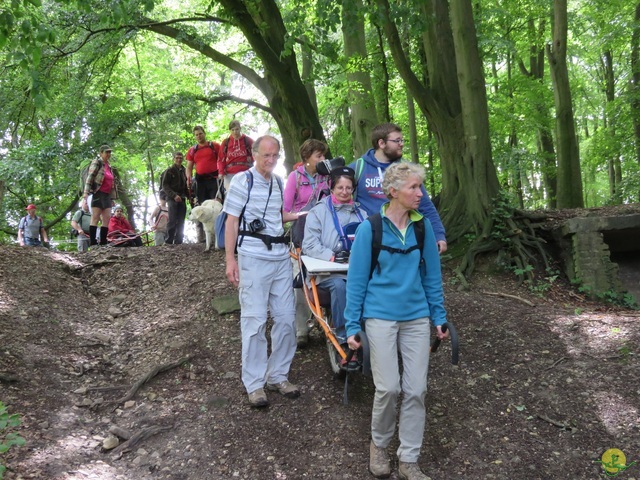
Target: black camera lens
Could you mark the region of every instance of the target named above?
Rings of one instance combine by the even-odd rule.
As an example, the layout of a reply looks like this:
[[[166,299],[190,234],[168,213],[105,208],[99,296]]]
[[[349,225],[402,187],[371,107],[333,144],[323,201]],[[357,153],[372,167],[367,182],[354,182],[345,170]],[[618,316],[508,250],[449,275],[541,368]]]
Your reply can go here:
[[[266,228],[266,226],[263,220],[259,218],[252,220],[249,225],[249,228],[252,233],[256,233],[261,231]]]

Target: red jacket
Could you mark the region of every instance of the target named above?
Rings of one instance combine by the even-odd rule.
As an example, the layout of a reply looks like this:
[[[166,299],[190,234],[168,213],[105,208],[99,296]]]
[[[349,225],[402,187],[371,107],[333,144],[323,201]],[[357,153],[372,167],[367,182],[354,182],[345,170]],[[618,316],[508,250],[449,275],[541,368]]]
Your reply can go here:
[[[121,234],[128,233],[135,233],[135,232],[126,218],[127,217],[122,216],[119,218],[115,215],[110,218],[108,229],[109,231],[108,238],[118,238]]]
[[[254,141],[243,134],[237,141],[233,136],[230,136],[221,143],[218,155],[218,170],[220,175],[238,173],[249,169],[253,165],[252,146]]]

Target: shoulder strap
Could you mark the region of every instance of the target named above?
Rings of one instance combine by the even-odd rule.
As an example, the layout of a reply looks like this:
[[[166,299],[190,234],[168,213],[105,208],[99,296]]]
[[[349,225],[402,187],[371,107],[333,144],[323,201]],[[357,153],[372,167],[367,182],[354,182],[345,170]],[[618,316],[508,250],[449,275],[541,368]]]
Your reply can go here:
[[[378,259],[382,244],[382,218],[379,212],[367,218],[371,225],[372,235],[371,264],[369,278],[371,279],[375,269],[378,264]]]
[[[358,182],[361,176],[364,166],[364,159],[361,157],[356,160],[355,177],[355,181]]]
[[[364,159],[361,157],[356,160],[355,171],[355,181],[356,187],[353,192],[353,197],[354,201],[356,201],[358,192],[357,185],[360,179],[362,172],[364,168]]]
[[[416,244],[406,249],[399,249],[382,245],[382,219],[381,214],[377,213],[367,218],[371,222],[372,234],[372,239],[371,262],[370,274],[369,278],[371,278],[376,268],[379,268],[378,263],[379,251],[384,250],[393,253],[407,254],[415,250],[419,250],[420,258],[418,268],[420,269],[421,275],[425,276],[423,252],[425,236],[424,218],[417,222],[413,222],[416,240]]]
[[[247,157],[249,157],[253,158],[251,146],[250,147],[249,142],[247,137],[246,135],[242,137],[244,140]]]

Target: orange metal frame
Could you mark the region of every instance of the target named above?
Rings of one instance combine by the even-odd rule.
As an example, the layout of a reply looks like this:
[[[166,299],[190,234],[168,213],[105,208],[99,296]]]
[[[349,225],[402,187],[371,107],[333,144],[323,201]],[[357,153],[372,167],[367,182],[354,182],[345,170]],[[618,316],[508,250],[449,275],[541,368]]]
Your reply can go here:
[[[318,323],[327,338],[333,345],[342,359],[346,360],[347,354],[343,349],[331,329],[325,317],[323,309],[320,305],[315,275],[309,275],[309,283],[311,284],[311,288],[307,287],[307,282],[303,281],[302,289],[308,305],[315,319]],[[295,251],[291,251],[290,254],[293,259],[297,261],[301,272],[303,272],[303,267],[301,257],[301,252],[300,248],[296,248]]]

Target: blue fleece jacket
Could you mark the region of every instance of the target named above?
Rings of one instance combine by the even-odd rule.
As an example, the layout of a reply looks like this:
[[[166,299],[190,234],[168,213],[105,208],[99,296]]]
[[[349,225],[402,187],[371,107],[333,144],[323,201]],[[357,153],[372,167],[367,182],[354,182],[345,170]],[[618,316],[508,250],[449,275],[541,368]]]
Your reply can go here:
[[[393,321],[408,321],[429,316],[433,325],[438,326],[446,322],[440,260],[432,227],[421,214],[415,211],[410,211],[410,221],[404,236],[385,215],[387,203],[381,209],[383,226],[382,245],[406,250],[417,243],[414,230],[414,222],[423,221],[425,225],[425,241],[422,255],[425,261],[426,271],[421,273],[419,266],[420,253],[417,249],[407,254],[389,252],[381,249],[378,259],[380,270],[376,268],[370,280],[372,240],[371,222],[365,221],[357,229],[351,252],[347,277],[347,300],[345,313],[347,336],[356,335],[361,329],[360,319],[374,318]]]
[[[364,165],[358,182],[354,198],[367,213],[370,216],[378,212],[383,204],[388,201],[382,189],[382,176],[391,163],[380,163],[376,158],[374,149],[369,149],[362,157],[364,161]],[[418,210],[430,220],[437,241],[446,240],[444,228],[438,213],[423,185],[422,190],[423,195]],[[357,172],[357,161],[348,166]]]

